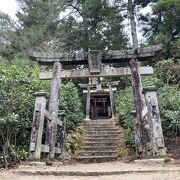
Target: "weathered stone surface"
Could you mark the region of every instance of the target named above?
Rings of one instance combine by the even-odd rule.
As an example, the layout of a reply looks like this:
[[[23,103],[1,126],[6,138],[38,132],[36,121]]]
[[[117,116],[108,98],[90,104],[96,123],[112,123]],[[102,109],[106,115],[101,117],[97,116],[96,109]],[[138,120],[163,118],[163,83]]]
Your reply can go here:
[[[56,131],[57,133],[57,123],[55,122],[58,117],[59,106],[60,88],[61,79],[60,79],[59,75],[61,71],[62,66],[61,65],[59,62],[55,62],[57,63],[54,63],[53,73],[52,86],[51,91],[51,95],[49,105],[49,113],[50,113],[52,117],[52,121],[51,121],[48,123],[49,127],[48,126],[49,136],[49,142],[50,150],[49,157],[50,159],[54,159],[55,151]]]
[[[97,50],[91,50],[90,52],[89,50],[88,57],[89,70],[91,74],[99,74],[101,71],[101,62],[102,56],[101,51]]]
[[[51,65],[58,61],[62,63],[69,64],[75,64],[73,63],[82,64],[88,64],[88,54],[87,52],[69,53],[43,53],[33,52],[29,52],[29,54],[28,54],[31,59],[34,60],[38,61],[38,63],[43,64],[47,64]],[[121,50],[111,51],[113,50],[103,51],[101,52],[102,56],[102,63],[107,63],[112,62],[110,63],[117,62],[127,62],[134,57],[134,50],[132,49],[128,49],[130,50]],[[162,49],[162,45],[160,43],[159,45],[149,46],[151,47],[138,48],[138,58],[141,62],[141,60],[146,60],[155,56],[157,54],[155,53],[159,51]]]
[[[76,159],[82,162],[88,163],[93,162],[100,162],[113,161],[117,159],[118,149],[118,143],[120,140],[120,136],[122,132],[119,128],[115,126],[113,121],[111,120],[103,120],[101,121],[95,120],[91,121],[86,121],[84,125],[85,132],[84,133],[85,135],[83,141],[83,146],[81,150],[77,152],[78,156]]]
[[[35,105],[33,119],[31,134],[31,137],[29,151],[29,155],[30,159],[40,159],[41,151],[42,133],[43,132],[44,118],[46,103],[46,93],[43,91],[35,93],[36,98],[35,101]]]
[[[152,145],[152,152],[154,156],[159,155],[159,154],[164,155],[166,154],[164,140],[162,129],[160,116],[158,104],[157,98],[156,87],[154,86],[150,86],[143,89],[143,92],[145,96],[148,109],[149,122],[150,126],[151,137]]]
[[[114,98],[112,89],[112,85],[110,83],[109,85],[109,94],[110,98],[111,112],[111,118],[114,119],[115,118],[114,111]]]
[[[88,69],[83,69],[75,70],[77,69],[71,70],[63,70],[59,73],[59,77],[64,79],[81,78],[98,77],[114,77],[125,76],[129,76],[131,75],[131,71],[130,68],[103,68],[99,74],[91,74]],[[140,74],[149,75],[154,73],[153,68],[151,67],[140,67],[139,70],[140,70]],[[45,80],[52,79],[53,73],[51,72],[41,72],[40,74],[40,78],[41,80]]]
[[[86,119],[84,120],[90,120],[90,86],[87,87],[87,91],[86,104]]]
[[[142,156],[147,156],[148,154],[148,150],[150,147],[148,143],[150,142],[150,134],[148,122],[146,117],[143,117],[143,112],[146,107],[145,101],[144,97],[142,93],[142,86],[141,79],[138,62],[136,53],[135,55],[134,53],[134,58],[130,60],[131,75],[132,79],[132,84],[134,96],[135,105],[136,111],[136,115],[134,118],[134,123],[135,133],[139,133],[136,136],[136,149],[139,151],[137,152],[142,154]],[[140,139],[137,139],[138,138]]]

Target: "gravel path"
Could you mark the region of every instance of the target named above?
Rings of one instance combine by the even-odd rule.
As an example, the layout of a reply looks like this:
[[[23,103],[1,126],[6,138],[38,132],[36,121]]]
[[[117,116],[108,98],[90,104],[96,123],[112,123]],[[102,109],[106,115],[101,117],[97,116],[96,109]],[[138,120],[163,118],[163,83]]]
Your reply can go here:
[[[78,176],[74,177],[68,176],[59,176],[61,177],[53,176],[21,176],[10,174],[3,176],[0,175],[0,180],[180,180],[180,173],[174,172],[172,173],[159,173],[141,174],[130,174],[118,175],[100,176],[93,177],[91,176],[84,176],[86,177]]]
[[[14,170],[4,171],[0,171],[0,180],[37,180],[41,179],[46,180],[73,180],[180,180],[180,165],[176,165],[170,164],[172,165],[162,164],[153,164],[149,165],[145,164],[141,164],[117,162],[113,162],[109,163],[87,164],[83,164],[67,165],[57,164],[52,166],[48,166],[40,165],[36,166],[22,165],[18,168]],[[69,172],[69,175],[73,172],[89,173],[94,173],[94,176],[68,176],[67,175],[62,176],[61,172]],[[60,176],[52,176],[47,174],[50,172],[59,172]],[[96,176],[96,173],[100,173],[98,172],[109,173],[109,175]],[[32,176],[33,172],[34,173],[38,171],[44,175],[36,175]],[[121,171],[125,171],[121,175],[120,173],[115,175],[115,173]],[[24,175],[18,172],[24,172],[29,174]],[[145,173],[142,172],[145,171]]]

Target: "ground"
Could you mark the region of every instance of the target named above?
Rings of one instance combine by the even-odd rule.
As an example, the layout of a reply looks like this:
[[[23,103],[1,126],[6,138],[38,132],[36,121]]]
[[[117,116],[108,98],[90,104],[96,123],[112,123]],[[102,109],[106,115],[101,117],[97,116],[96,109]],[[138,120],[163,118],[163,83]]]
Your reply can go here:
[[[168,136],[166,135],[164,139],[165,139],[165,143],[167,150],[168,156],[169,154],[172,158],[176,159],[180,159],[180,136]]]
[[[126,163],[119,161],[116,162],[103,163],[89,164],[77,164],[65,165],[57,163],[52,166],[48,166],[41,164],[31,166],[27,164],[21,165],[16,169],[12,169],[7,171],[1,171],[0,176],[0,180],[40,180],[38,179],[53,180],[59,179],[66,180],[133,180],[180,180],[180,164],[144,164],[130,163]]]

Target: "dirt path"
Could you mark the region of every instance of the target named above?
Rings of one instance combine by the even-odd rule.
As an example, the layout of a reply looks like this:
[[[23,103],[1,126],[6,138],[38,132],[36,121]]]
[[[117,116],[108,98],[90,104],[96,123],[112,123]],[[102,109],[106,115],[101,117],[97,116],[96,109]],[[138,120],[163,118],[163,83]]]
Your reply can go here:
[[[50,180],[78,180],[180,180],[180,165],[155,164],[147,165],[141,165],[133,163],[112,162],[110,163],[88,164],[83,164],[67,165],[57,164],[53,166],[48,166],[40,165],[36,166],[22,165],[18,168],[14,170],[4,171],[0,171],[0,180],[37,180],[41,179]]]
[[[0,180],[180,180],[180,173],[153,173],[151,174],[132,174],[118,175],[100,176],[93,177],[91,176],[84,176],[86,177],[78,176],[74,177],[68,176],[59,176],[61,177],[53,176],[27,176],[7,175],[6,177],[2,176],[2,178],[0,175]]]

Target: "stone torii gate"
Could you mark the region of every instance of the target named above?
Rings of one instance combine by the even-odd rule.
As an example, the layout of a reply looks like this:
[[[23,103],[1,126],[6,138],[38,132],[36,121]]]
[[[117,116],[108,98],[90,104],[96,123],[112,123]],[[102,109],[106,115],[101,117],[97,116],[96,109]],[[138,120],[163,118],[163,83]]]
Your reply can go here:
[[[29,54],[30,58],[37,61],[41,65],[54,66],[53,71],[40,72],[40,79],[45,80],[52,79],[52,83],[51,96],[49,106],[49,111],[45,110],[46,99],[42,98],[46,95],[42,93],[36,95],[41,97],[39,101],[41,103],[36,102],[35,107],[32,130],[30,148],[30,156],[35,159],[40,159],[41,152],[44,152],[43,149],[49,154],[50,159],[54,159],[56,152],[63,153],[55,146],[56,144],[57,124],[64,128],[63,121],[58,114],[59,110],[59,98],[61,79],[66,78],[66,79],[79,78],[102,77],[115,77],[131,75],[133,88],[134,90],[136,111],[133,113],[135,136],[136,149],[138,153],[143,153],[156,155],[157,154],[165,154],[165,149],[158,106],[156,92],[154,87],[147,88],[143,90],[144,95],[142,94],[142,90],[140,87],[141,83],[140,74],[153,74],[153,68],[148,66],[140,67],[136,64],[130,63],[130,68],[107,68],[102,66],[102,64],[119,63],[129,63],[134,57],[134,50],[109,51],[92,50],[88,52],[74,53],[52,53],[54,54],[38,53],[34,52]],[[161,45],[154,46],[143,48],[139,48],[137,57],[139,61],[148,61],[153,59],[158,53],[162,49]],[[42,145],[42,135],[43,123],[45,115],[45,111],[49,119],[47,128],[46,145]],[[88,65],[88,68],[67,70],[63,69],[63,65],[75,65]],[[86,113],[86,118],[89,119],[88,115],[89,111],[89,95],[90,89],[88,85]],[[146,97],[146,104],[143,108],[137,98]],[[143,114],[142,119],[139,118],[139,114]],[[61,139],[64,139],[63,131]],[[61,150],[63,146],[61,142]]]

